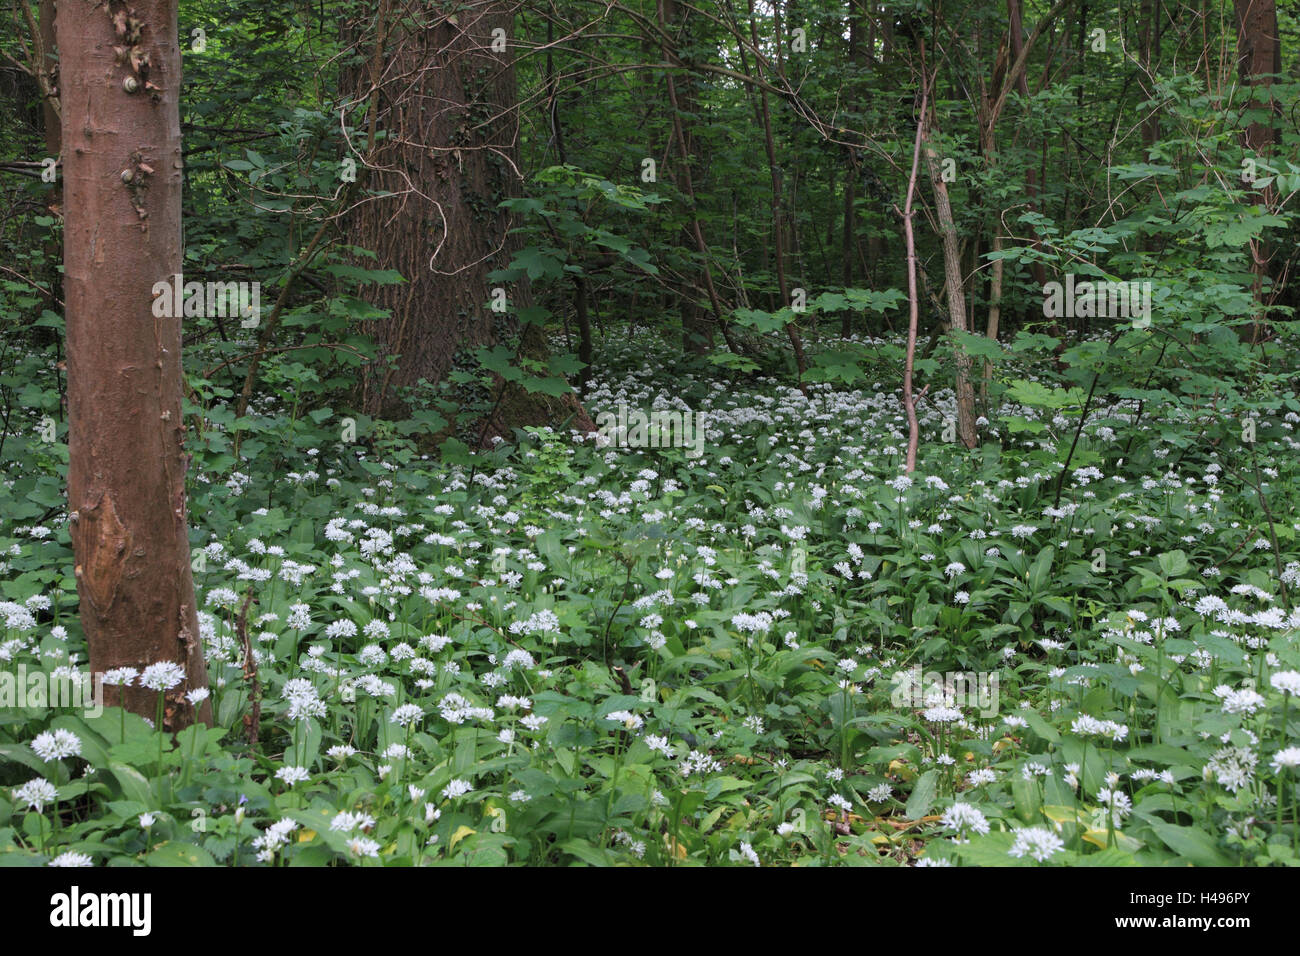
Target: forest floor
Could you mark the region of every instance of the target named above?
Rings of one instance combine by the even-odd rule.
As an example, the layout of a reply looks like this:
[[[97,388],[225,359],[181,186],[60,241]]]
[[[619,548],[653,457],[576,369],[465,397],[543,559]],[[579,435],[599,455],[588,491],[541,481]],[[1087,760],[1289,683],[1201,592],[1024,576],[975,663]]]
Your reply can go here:
[[[586,408],[636,425],[638,412],[690,410],[682,447],[654,447],[549,431],[467,467],[438,464],[397,439],[366,450],[341,444],[332,413],[276,417],[233,458],[213,424],[197,451],[190,521],[215,723],[166,740],[136,715],[0,701],[0,862],[489,864],[544,863],[939,865],[1296,863],[1299,834],[1294,796],[1300,746],[1286,735],[1291,698],[1300,692],[1300,611],[1287,598],[1300,590],[1293,412],[1252,446],[1253,462],[1166,441],[1160,418],[1120,405],[1094,408],[1075,442],[1078,410],[1005,405],[989,411],[977,451],[950,442],[951,393],[926,396],[918,471],[901,475],[906,423],[891,376],[862,391],[815,384],[808,393],[762,378],[727,382],[686,366],[648,339],[604,357]],[[49,674],[84,663],[66,523],[46,505],[62,466],[56,454],[31,457],[0,491],[2,667]],[[243,721],[254,706],[241,647],[253,647],[261,709],[256,745]]]

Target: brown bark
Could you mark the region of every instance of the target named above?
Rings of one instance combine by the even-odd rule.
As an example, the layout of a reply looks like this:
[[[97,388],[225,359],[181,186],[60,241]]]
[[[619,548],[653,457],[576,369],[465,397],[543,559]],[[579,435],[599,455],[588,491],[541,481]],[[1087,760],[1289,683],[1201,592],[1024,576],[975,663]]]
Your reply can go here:
[[[688,198],[691,205],[691,219],[682,226],[678,241],[684,249],[695,245],[695,230],[698,224],[694,186],[695,173],[700,168],[699,143],[694,133],[696,106],[692,77],[679,84],[670,72],[665,77],[665,89],[674,111],[674,119],[669,128],[669,152],[676,148],[679,155],[679,162],[672,164],[674,184],[680,194]],[[713,347],[714,322],[706,318],[698,300],[698,287],[706,281],[702,272],[710,267],[706,260],[700,267],[701,273],[698,277],[687,274],[675,286],[681,320],[683,352],[706,355]],[[667,33],[677,38],[687,29],[690,9],[676,0],[662,0],[658,13],[660,26]],[[674,49],[665,44],[661,47],[666,62],[680,64]],[[711,271],[707,282],[712,283]]]
[[[512,50],[493,52],[493,30],[502,29],[511,43],[514,7],[499,0],[474,8],[432,13],[424,4],[392,0],[377,19],[373,58],[353,81],[370,104],[370,120],[376,132],[365,159],[366,186],[372,193],[351,216],[350,229],[357,245],[375,253],[378,267],[400,271],[406,282],[375,287],[367,297],[390,314],[372,326],[381,358],[364,376],[363,405],[368,414],[399,418],[408,411],[399,389],[441,382],[463,350],[498,344],[517,345],[530,357],[544,356],[544,337],[521,333],[513,311],[532,302],[525,280],[506,288],[511,314],[493,312],[491,271],[507,266],[518,245],[508,234],[513,222],[499,202],[519,195],[517,90]],[[573,414],[579,428],[594,427],[572,394],[558,400],[497,381],[491,423],[475,435],[507,435],[513,425],[542,424]]]
[[[1237,23],[1238,61],[1239,76],[1243,85],[1263,90],[1263,97],[1257,96],[1251,102],[1255,108],[1271,108],[1271,81],[1266,75],[1281,73],[1281,48],[1275,0],[1234,0]],[[1247,128],[1244,138],[1245,147],[1261,154],[1277,141],[1272,123],[1254,122]]]
[[[853,263],[856,238],[856,188],[859,172],[854,152],[849,150],[842,216],[841,278],[845,289],[853,286]],[[859,15],[857,10],[850,8],[849,33],[847,39],[847,57],[851,68],[856,66],[860,60],[859,25]],[[845,309],[841,316],[841,337],[848,338],[852,331],[852,310]]]
[[[57,40],[55,30],[55,16],[56,12],[54,0],[41,0],[39,8],[39,44],[34,46],[39,71],[37,84],[41,87],[45,137],[48,156],[56,158],[60,155],[62,138],[57,88],[58,84],[58,67]],[[55,185],[56,196],[60,196],[61,186]]]
[[[369,414],[398,417],[407,411],[396,390],[421,381],[438,382],[448,372],[458,349],[495,344],[501,315],[490,310],[491,287],[486,275],[509,262],[508,216],[497,204],[515,191],[501,164],[514,162],[516,132],[514,69],[509,57],[490,53],[493,28],[511,29],[511,15],[497,4],[471,12],[457,24],[397,2],[393,23],[379,22],[380,40],[367,71],[371,86],[369,123],[385,133],[366,158],[369,190],[392,195],[362,203],[352,220],[357,245],[375,252],[378,267],[400,271],[406,282],[376,287],[367,297],[390,314],[373,325],[381,356],[396,359],[395,369],[378,365],[365,377],[364,406]],[[518,306],[518,289],[508,289],[511,306]],[[387,31],[387,64],[382,47]]]
[[[993,341],[997,341],[999,330],[1001,307],[1003,295],[1004,261],[999,257],[994,259],[991,264],[990,295],[986,331],[986,337]],[[983,371],[980,390],[982,407],[987,411],[988,405],[988,385],[992,376],[992,364],[986,360],[983,364]],[[995,223],[991,250],[996,254],[1002,252],[1003,244],[999,223]]]
[[[771,209],[773,225],[774,253],[781,307],[790,307],[791,303],[786,274],[783,234],[782,186],[781,170],[776,160],[770,113],[766,89],[762,89],[759,94],[764,140],[772,185]],[[800,335],[793,320],[784,325],[795,360],[799,384],[804,389],[803,377],[807,369],[807,364]],[[753,0],[748,0],[752,42],[756,50],[760,47]],[[778,66],[781,46],[779,6],[773,6]]]
[[[1281,43],[1279,34],[1275,0],[1234,0],[1237,28],[1238,72],[1242,85],[1257,91],[1249,103],[1252,109],[1277,109],[1272,102],[1270,74],[1281,73]],[[1251,268],[1253,277],[1252,292],[1258,307],[1251,325],[1245,333],[1253,345],[1262,341],[1267,331],[1266,303],[1263,289],[1273,254],[1262,237],[1250,242]],[[1242,136],[1243,148],[1263,158],[1278,140],[1272,123],[1258,122],[1250,123]],[[1274,191],[1270,188],[1255,191],[1253,198],[1254,203],[1270,206]]]
[[[1159,57],[1161,26],[1161,8],[1162,0],[1141,0],[1140,11],[1141,22],[1139,26],[1139,57],[1146,80],[1151,83],[1150,97],[1154,98],[1155,70]],[[1142,125],[1142,140],[1144,148],[1149,149],[1159,140],[1159,111],[1152,107],[1150,112],[1144,119]]]
[[[963,332],[968,331],[960,250],[950,200],[942,176],[939,158],[932,145],[933,118],[923,114],[920,120],[922,148],[928,168],[935,201],[935,211],[943,247],[948,311],[952,329]],[[971,358],[960,343],[953,342],[956,368],[955,385],[958,419],[958,437],[967,448],[974,448],[978,443],[975,425],[973,390],[971,380]]]
[[[153,285],[181,271],[181,141],[178,106],[181,78],[176,0],[137,0],[132,4],[64,4],[57,19],[65,158],[65,278],[69,421],[68,501],[81,615],[93,672],[171,660],[186,668],[186,681],[167,693],[165,725],[169,731],[212,718],[210,704],[202,704],[197,715],[182,695],[207,684],[190,563],[184,483],[188,460],[182,414],[181,318],[155,316]],[[120,698],[118,688],[106,688],[106,702],[152,718],[157,701],[156,692],[132,686]]]

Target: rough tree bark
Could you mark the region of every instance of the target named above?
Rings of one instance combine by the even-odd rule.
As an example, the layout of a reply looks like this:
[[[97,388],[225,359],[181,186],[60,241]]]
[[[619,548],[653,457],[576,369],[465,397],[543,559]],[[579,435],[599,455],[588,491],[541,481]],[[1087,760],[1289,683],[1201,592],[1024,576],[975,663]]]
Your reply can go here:
[[[187,465],[182,414],[181,318],[155,316],[153,286],[181,271],[181,141],[178,106],[181,78],[176,0],[113,0],[106,4],[64,2],[57,17],[64,166],[64,247],[69,420],[68,504],[81,616],[93,671],[167,661],[182,664],[187,678],[166,694],[165,729],[174,730],[212,717],[207,702],[195,713],[183,694],[207,686],[190,564],[184,484]],[[139,687],[109,688],[105,701],[153,717],[157,693]]]
[[[1243,86],[1261,90],[1250,99],[1250,108],[1258,110],[1274,110],[1269,74],[1281,73],[1281,46],[1275,0],[1234,0],[1237,29],[1237,51],[1239,76]],[[1259,343],[1267,332],[1266,302],[1263,288],[1273,254],[1261,237],[1250,242],[1253,295],[1258,306],[1254,319],[1245,334],[1253,345]],[[1248,125],[1242,136],[1242,147],[1262,158],[1266,156],[1277,140],[1273,123],[1255,121]],[[1253,201],[1268,208],[1274,199],[1272,186],[1254,192]]]
[[[487,274],[508,264],[517,247],[509,232],[513,222],[499,202],[519,195],[517,89],[511,41],[514,7],[500,0],[461,10],[431,11],[424,3],[395,0],[382,6],[372,38],[378,37],[375,58],[355,80],[358,99],[370,101],[369,124],[381,134],[365,157],[367,188],[372,192],[351,217],[350,230],[358,246],[376,252],[378,267],[399,270],[407,282],[378,287],[367,296],[390,315],[373,326],[382,356],[396,358],[395,368],[378,364],[366,373],[362,402],[367,413],[398,418],[408,410],[398,390],[424,380],[435,385],[449,372],[462,350],[518,341],[521,354],[534,358],[546,356],[545,340],[535,325],[519,329],[513,312],[532,302],[526,283],[506,289],[511,314],[495,312],[488,305],[494,285]],[[493,413],[486,429],[475,427],[474,436],[508,435],[512,425],[553,423],[571,416],[574,427],[595,428],[572,393],[558,400],[497,382]],[[503,30],[508,48],[499,50],[501,34]]]

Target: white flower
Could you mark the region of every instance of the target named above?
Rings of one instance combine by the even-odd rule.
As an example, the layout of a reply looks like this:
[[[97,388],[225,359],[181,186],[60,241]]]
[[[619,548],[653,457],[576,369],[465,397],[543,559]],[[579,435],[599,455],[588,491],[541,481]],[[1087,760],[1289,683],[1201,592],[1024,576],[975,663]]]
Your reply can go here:
[[[1099,791],[1097,796],[1099,803],[1110,807],[1116,821],[1122,821],[1131,813],[1132,807],[1131,801],[1127,794],[1117,789],[1104,788]]]
[[[340,812],[332,819],[329,830],[337,832],[349,832],[356,829],[371,829],[375,824],[374,818],[367,814],[362,813]]]
[[[1019,859],[1027,855],[1042,863],[1064,848],[1064,843],[1060,838],[1045,827],[1027,827],[1015,831],[1015,838],[1008,854]]]
[[[80,755],[82,747],[81,740],[77,735],[65,729],[58,729],[53,731],[47,731],[40,734],[31,742],[31,748],[41,760],[48,761]]]
[[[652,751],[658,752],[672,760],[675,756],[673,748],[666,737],[651,734],[644,738],[645,745]]]
[[[941,817],[940,822],[942,826],[958,831],[959,837],[968,837],[970,833],[988,834],[990,827],[983,813],[972,805],[957,800],[948,808]]]
[[[39,813],[43,811],[44,806],[57,800],[58,792],[55,786],[43,778],[38,777],[19,787],[12,790],[12,795],[19,805],[25,806],[34,809]]]
[[[122,667],[112,669],[104,673],[102,680],[104,684],[111,686],[129,686],[135,680],[138,675],[137,669],[130,667]]]
[[[1270,681],[1271,686],[1275,689],[1294,696],[1300,696],[1300,671],[1280,671],[1273,674]]]
[[[1279,772],[1284,768],[1293,770],[1300,766],[1300,747],[1292,746],[1279,751],[1275,755],[1272,760],[1271,764],[1275,772]]]
[[[368,838],[362,837],[355,837],[348,842],[349,851],[355,856],[362,857],[377,858],[379,853],[380,847],[379,843]]]
[[[140,684],[150,690],[163,691],[171,688],[182,682],[186,676],[184,670],[177,662],[163,661],[148,665],[140,677]]]
[[[419,705],[411,703],[403,705],[395,709],[390,718],[390,722],[402,727],[415,724],[423,717],[423,710]]]
[[[1224,713],[1253,715],[1265,702],[1265,698],[1252,688],[1244,688],[1238,691],[1229,690],[1226,694],[1221,695],[1223,700],[1222,709]]]
[[[447,799],[454,799],[471,792],[473,788],[467,781],[460,779],[453,779],[449,783],[442,791],[442,796]]]
[[[311,626],[310,609],[310,605],[300,603],[291,605],[286,623],[289,628],[301,631]]]
[[[892,787],[887,784],[880,784],[871,788],[866,794],[868,802],[879,803],[889,800],[893,792]]]
[[[290,786],[310,779],[310,774],[308,770],[304,768],[295,766],[285,766],[276,772],[275,777]]]
[[[640,716],[627,711],[614,711],[604,715],[604,719],[616,722],[621,723],[629,730],[640,730],[644,725],[644,720]]]
[[[94,865],[90,856],[83,853],[72,851],[66,851],[51,859],[47,866],[56,867],[90,867]]]
[[[961,719],[961,714],[960,710],[954,707],[942,704],[925,709],[922,715],[926,721],[944,723],[957,721]]]

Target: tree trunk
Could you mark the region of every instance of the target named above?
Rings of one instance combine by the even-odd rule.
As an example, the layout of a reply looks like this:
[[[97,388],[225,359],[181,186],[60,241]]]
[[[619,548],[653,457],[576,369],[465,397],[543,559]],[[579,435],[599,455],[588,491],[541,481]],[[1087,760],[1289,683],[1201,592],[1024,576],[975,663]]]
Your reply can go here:
[[[915,470],[919,441],[919,429],[913,385],[920,305],[920,294],[918,288],[917,259],[913,221],[915,196],[923,138],[924,116],[928,107],[929,81],[923,77],[921,100],[904,208],[901,213],[905,238],[909,308],[908,336],[904,370],[903,401],[908,421],[909,433],[905,462],[906,473],[910,475]]]
[[[55,27],[56,12],[54,0],[41,0],[39,8],[40,19],[39,24],[39,69],[44,72],[44,78],[38,77],[38,84],[41,88],[45,138],[48,156],[58,158],[61,151],[61,124],[57,96],[58,60]],[[55,195],[60,196],[61,187],[56,180]]]
[[[767,92],[762,88],[759,95],[764,139],[772,187],[771,210],[773,227],[774,253],[780,301],[779,309],[792,306],[786,273],[783,234],[782,183],[781,169],[777,162]],[[795,361],[799,387],[806,390],[803,380],[807,365],[801,338],[793,318],[785,327]],[[755,50],[760,48],[758,32],[753,0],[747,0],[752,40]],[[773,4],[773,12],[778,62],[781,48],[781,28],[779,16],[779,5]]]
[[[516,249],[510,215],[498,204],[521,193],[517,161],[518,121],[513,53],[493,51],[494,30],[503,30],[511,43],[514,8],[499,0],[454,14],[426,12],[422,4],[394,2],[391,22],[386,22],[387,4],[378,17],[374,58],[356,84],[358,95],[370,99],[370,126],[378,136],[366,158],[366,187],[372,194],[351,217],[350,230],[358,246],[376,253],[378,268],[399,270],[406,282],[377,287],[368,298],[390,314],[373,326],[381,358],[365,375],[362,404],[367,414],[400,418],[409,408],[400,391],[424,381],[435,386],[457,364],[477,372],[477,363],[465,351],[482,346],[518,344],[527,357],[545,356],[544,336],[521,333],[514,315],[491,310],[492,288],[488,274],[507,265]],[[472,430],[476,438],[504,435],[515,425],[548,423],[573,414],[580,428],[594,427],[571,393],[560,399],[529,395],[498,380],[492,401],[497,408],[489,428]],[[505,289],[510,314],[532,302],[526,282]]]
[[[667,99],[676,116],[668,128],[669,145],[666,154],[676,149],[680,159],[671,165],[675,188],[691,205],[691,219],[682,225],[677,241],[683,249],[696,245],[694,232],[698,214],[694,186],[695,174],[701,167],[698,138],[694,134],[697,110],[693,78],[688,76],[679,84],[670,71],[664,76]],[[700,286],[704,283],[702,271],[709,266],[705,260],[698,279],[688,272],[674,286],[678,301],[682,330],[682,345],[684,353],[704,355],[713,349],[714,322],[708,319],[698,300]],[[688,29],[690,8],[675,0],[662,0],[658,14],[660,27],[678,42]],[[680,64],[675,48],[665,44],[661,46],[665,62]]]
[[[68,501],[81,615],[93,672],[173,661],[185,668],[186,679],[166,693],[165,728],[172,731],[212,717],[207,702],[195,713],[183,694],[207,686],[190,564],[184,486],[187,464],[182,413],[181,317],[159,317],[152,287],[181,271],[181,141],[178,106],[181,76],[176,0],[135,0],[134,5],[65,3],[57,19],[64,148],[66,332],[70,423]],[[157,693],[137,686],[124,691],[108,687],[105,701],[153,717]]]
[[[1239,76],[1243,86],[1263,88],[1263,98],[1256,94],[1250,102],[1251,109],[1275,110],[1271,92],[1271,82],[1265,75],[1281,72],[1281,48],[1275,0],[1235,0],[1238,66]],[[1252,344],[1261,342],[1267,330],[1267,315],[1263,287],[1268,274],[1272,254],[1262,237],[1250,242],[1251,268],[1253,276],[1252,292],[1257,306],[1255,316],[1246,334]],[[1244,148],[1262,158],[1266,156],[1277,139],[1273,124],[1255,121],[1243,132],[1242,143]],[[1271,186],[1254,192],[1253,202],[1267,206],[1272,205],[1273,191]]]
[[[841,279],[845,289],[853,286],[853,262],[856,237],[856,184],[860,174],[853,149],[848,149],[846,177],[842,213]],[[847,40],[847,58],[850,70],[858,66],[860,45],[858,36],[860,13],[850,6],[849,15],[849,30]],[[841,315],[841,337],[848,338],[852,331],[852,310],[846,308]],[[856,83],[849,85],[851,110],[856,106],[856,98],[852,94],[856,89]]]
[[[922,144],[935,200],[935,208],[943,249],[948,310],[952,329],[964,332],[968,331],[960,251],[949,196],[942,177],[939,159],[931,143],[932,121],[923,116],[919,119],[922,126]],[[971,358],[959,342],[954,342],[956,371],[955,386],[958,416],[957,425],[958,437],[967,448],[974,448],[978,442],[975,426],[974,397],[971,379]]]
[[[995,342],[998,338],[1004,278],[1004,261],[1000,256],[992,261],[988,312],[986,330],[986,337]],[[980,390],[981,405],[986,414],[988,410],[988,386],[992,376],[992,364],[985,359]],[[991,251],[996,255],[1003,251],[1003,241],[1000,231],[1000,220],[995,224]]]

